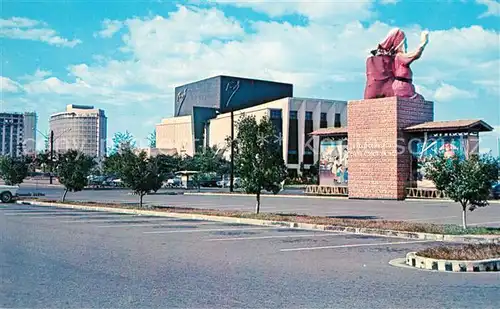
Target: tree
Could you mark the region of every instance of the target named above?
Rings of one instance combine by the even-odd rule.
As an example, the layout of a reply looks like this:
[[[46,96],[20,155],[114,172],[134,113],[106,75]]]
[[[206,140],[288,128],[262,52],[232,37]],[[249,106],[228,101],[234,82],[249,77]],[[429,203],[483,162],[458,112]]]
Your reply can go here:
[[[47,151],[42,151],[37,154],[35,160],[34,159],[35,167],[40,169],[44,172],[46,172],[48,167],[50,163],[50,153]]]
[[[108,156],[104,159],[103,166],[103,173],[106,175],[112,175],[116,176],[120,174],[120,172],[122,161],[122,156],[120,153],[116,152]]]
[[[426,176],[435,183],[437,189],[443,191],[448,197],[462,206],[462,217],[463,229],[467,228],[466,212],[467,206],[471,212],[479,207],[483,207],[488,205],[488,198],[493,184],[498,180],[499,174],[499,160],[489,156],[471,155],[469,159],[462,159],[457,156],[447,158],[442,154],[430,159],[425,168]]]
[[[88,183],[88,177],[96,163],[95,162],[94,158],[76,150],[69,150],[65,152],[58,154],[56,165],[56,170],[60,183],[66,187],[61,200],[64,202],[68,192],[75,192],[82,191]]]
[[[164,176],[159,173],[159,168],[157,162],[154,158],[148,158],[146,153],[142,152],[137,155],[129,150],[127,150],[122,153],[122,166],[120,170],[120,177],[124,184],[140,197],[140,206],[142,209],[143,203],[143,197],[147,194],[152,191],[158,190],[163,182]]]
[[[161,174],[169,176],[178,171],[179,171],[181,162],[181,158],[180,157],[176,155],[172,156],[171,155],[159,154],[153,159],[155,160]]]
[[[195,170],[196,170],[202,173],[211,173],[224,174],[229,171],[229,162],[223,158],[222,154],[216,146],[211,147],[207,147],[196,153],[193,158],[194,162]]]
[[[17,185],[23,182],[23,181],[27,176],[30,163],[29,157],[14,157],[4,156],[0,158],[0,176],[4,181],[6,185]]]
[[[277,194],[282,189],[281,182],[286,178],[287,170],[282,157],[282,150],[278,140],[275,138],[276,132],[272,123],[267,117],[263,118],[258,124],[255,117],[251,116],[246,117],[244,116],[237,122],[237,139],[235,142],[235,161],[239,175],[242,181],[242,186],[248,194],[256,194],[256,208],[255,212],[258,214],[260,210],[260,196],[263,189]]]
[[[115,133],[115,134],[112,140],[113,140],[113,147],[111,151],[111,154],[119,153],[126,150],[132,150],[136,148],[136,144],[135,139],[132,134],[127,131],[123,133],[119,132]]]
[[[154,129],[152,133],[149,134],[147,139],[148,139],[150,149],[151,148],[156,148],[156,129]]]

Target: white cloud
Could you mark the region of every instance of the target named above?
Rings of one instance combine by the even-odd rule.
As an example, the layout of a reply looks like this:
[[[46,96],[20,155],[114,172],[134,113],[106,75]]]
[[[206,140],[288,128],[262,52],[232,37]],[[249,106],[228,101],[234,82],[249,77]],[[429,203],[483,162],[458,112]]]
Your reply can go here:
[[[1,93],[8,92],[14,93],[21,92],[23,88],[20,84],[6,77],[0,76],[0,91]]]
[[[278,17],[295,14],[301,15],[308,18],[310,21],[338,23],[347,20],[365,20],[373,17],[372,9],[374,0],[358,0],[354,1],[338,0],[332,0],[328,1],[322,0],[295,0],[293,1],[287,0],[207,0],[205,2],[236,6],[239,7],[250,8],[255,11],[264,13],[271,17]]]
[[[30,81],[40,80],[52,75],[52,71],[48,71],[38,68],[37,69],[32,75],[25,75],[19,78],[19,79],[23,80]]]
[[[65,47],[73,47],[82,42],[76,38],[72,40],[59,36],[55,30],[48,28],[46,23],[26,18],[17,17],[13,17],[9,19],[0,19],[0,37],[15,39],[38,41],[44,42],[50,45]]]
[[[28,28],[33,27],[39,25],[46,25],[46,24],[40,21],[19,17],[12,17],[9,19],[0,19],[0,28],[5,28],[3,27],[10,28],[14,27],[21,28]]]
[[[96,55],[93,61],[68,66],[68,79],[62,80],[40,72],[38,77],[25,82],[26,95],[32,103],[60,110],[63,104],[77,103],[85,104],[89,102],[102,108],[118,105],[112,118],[121,121],[110,126],[125,126],[139,116],[130,113],[138,105],[143,113],[152,110],[147,117],[169,117],[173,109],[173,88],[181,84],[220,74],[275,80],[294,83],[294,95],[350,100],[362,97],[365,80],[365,61],[370,52],[386,35],[393,25],[380,22],[362,23],[356,20],[357,14],[349,13],[350,20],[340,23],[325,23],[320,20],[311,20],[306,25],[300,26],[274,21],[250,21],[243,25],[216,8],[210,7],[205,9],[179,6],[178,10],[165,16],[138,17],[116,22],[122,24],[122,46],[115,46],[123,51],[118,60]],[[463,98],[472,99],[482,92],[478,89],[493,89],[500,78],[498,69],[500,48],[498,32],[477,26],[431,31],[430,42],[421,59],[412,64],[417,90],[428,99],[445,102]],[[410,50],[417,46],[422,27],[410,26],[404,29],[408,35]],[[117,114],[117,110],[123,111],[123,115]],[[298,4],[290,4],[294,9]]]
[[[487,11],[478,17],[482,18],[490,16],[500,16],[500,2],[496,0],[476,0],[476,3],[487,7]]]
[[[400,0],[380,0],[380,3],[384,5],[396,4],[400,2]]]
[[[123,27],[123,22],[117,20],[113,20],[105,19],[102,24],[103,28],[102,30],[94,34],[94,36],[99,36],[103,38],[109,38],[111,37]]]
[[[69,67],[70,76],[93,87],[107,87],[113,89],[147,89],[148,93],[171,94],[173,87],[183,83],[218,74],[245,76],[291,82],[295,84],[296,93],[349,99],[361,95],[364,84],[365,60],[368,53],[393,27],[378,21],[366,26],[357,21],[334,25],[328,25],[311,22],[305,26],[297,26],[285,23],[259,21],[250,24],[250,31],[246,33],[238,21],[228,17],[221,11],[214,8],[204,9],[180,6],[177,11],[170,13],[167,17],[157,16],[146,18],[136,18],[122,21],[125,33],[123,50],[131,59],[121,61],[102,58],[94,64],[77,64]],[[416,82],[424,94],[447,100],[458,92],[448,84],[463,76],[469,80],[487,80],[496,78],[493,73],[499,50],[499,33],[476,26],[464,28],[434,31],[430,35],[431,40],[422,58],[412,65]],[[358,93],[331,93],[333,86],[349,82],[359,84]],[[417,45],[421,28],[413,26],[405,30],[409,37],[410,49]],[[262,2],[249,2],[256,5]],[[40,90],[35,87],[32,91]]]
[[[434,97],[437,101],[446,102],[456,100],[471,99],[476,97],[476,95],[475,94],[470,92],[445,83],[443,83],[435,92]]]

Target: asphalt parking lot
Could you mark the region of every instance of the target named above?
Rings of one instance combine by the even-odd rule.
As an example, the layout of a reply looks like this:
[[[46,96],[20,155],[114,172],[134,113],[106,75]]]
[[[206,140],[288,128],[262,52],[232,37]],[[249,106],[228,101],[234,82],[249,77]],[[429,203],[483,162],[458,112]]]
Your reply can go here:
[[[404,256],[407,252],[441,244],[433,242],[316,232],[302,230],[155,217],[9,204],[0,206],[1,262],[0,307],[122,308],[328,308],[495,308],[500,301],[500,274],[485,273],[467,274],[452,274],[428,272],[394,267],[388,264],[389,260]]]

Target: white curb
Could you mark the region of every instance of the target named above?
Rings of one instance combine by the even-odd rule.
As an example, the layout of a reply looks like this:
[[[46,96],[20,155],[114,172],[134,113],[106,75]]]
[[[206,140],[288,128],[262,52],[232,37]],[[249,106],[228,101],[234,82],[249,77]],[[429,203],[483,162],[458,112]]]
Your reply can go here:
[[[411,252],[406,255],[406,265],[417,268],[431,270],[447,272],[495,272],[500,271],[500,258],[473,261],[467,260],[448,260],[428,258],[419,256],[415,252]]]

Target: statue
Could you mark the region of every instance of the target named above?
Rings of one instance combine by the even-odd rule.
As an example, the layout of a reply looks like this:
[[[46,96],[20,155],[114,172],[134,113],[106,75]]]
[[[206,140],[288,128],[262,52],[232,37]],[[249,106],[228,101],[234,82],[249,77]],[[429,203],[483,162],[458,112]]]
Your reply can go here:
[[[391,30],[385,39],[377,47],[377,49],[372,51],[372,55],[366,60],[366,71],[367,79],[364,96],[365,99],[370,99],[394,96],[425,100],[420,94],[416,93],[414,85],[412,83],[412,72],[410,68],[411,63],[420,58],[428,42],[429,32],[423,31],[421,35],[421,42],[417,50],[407,54],[407,45],[405,33],[398,28]]]

